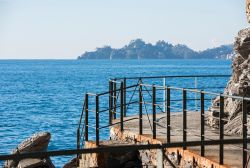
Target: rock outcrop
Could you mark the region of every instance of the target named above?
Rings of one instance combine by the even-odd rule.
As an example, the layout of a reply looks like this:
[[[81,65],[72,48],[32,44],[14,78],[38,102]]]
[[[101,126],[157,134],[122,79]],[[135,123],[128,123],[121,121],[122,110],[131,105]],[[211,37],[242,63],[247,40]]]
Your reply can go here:
[[[46,132],[41,132],[36,134],[35,134],[31,137],[25,140],[15,149],[10,153],[15,154],[19,154],[36,152],[43,151],[47,151],[48,145],[51,137],[50,133]],[[15,160],[7,160],[4,165],[4,168],[11,168],[15,167],[22,168],[35,168],[42,167],[49,168],[53,168],[55,167],[51,161],[50,158],[43,158],[35,159],[27,158],[29,159]]]
[[[246,0],[246,12],[248,23],[250,23],[250,0]]]
[[[230,79],[225,90],[224,89],[224,94],[246,97],[250,97],[250,28],[239,31],[238,35],[235,39],[234,48],[236,56],[233,61],[232,67],[233,71]],[[225,122],[225,133],[230,135],[233,134],[242,134],[242,100],[230,98],[225,98],[224,111],[225,109],[225,119],[228,119]],[[209,125],[214,127],[218,127],[219,121],[217,117],[219,117],[219,112],[220,100],[218,96],[213,102],[212,106],[210,109],[211,111],[208,120]],[[250,101],[247,105],[248,113],[250,110]],[[250,128],[250,125],[247,126]]]

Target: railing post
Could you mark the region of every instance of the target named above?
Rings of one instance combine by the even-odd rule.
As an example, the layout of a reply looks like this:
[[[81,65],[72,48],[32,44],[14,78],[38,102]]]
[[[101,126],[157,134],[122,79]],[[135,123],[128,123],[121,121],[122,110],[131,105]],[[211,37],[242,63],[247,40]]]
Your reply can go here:
[[[99,146],[99,97],[100,96],[96,95],[96,145]]]
[[[156,139],[156,88],[153,84],[152,91],[152,104],[153,118],[153,139]]]
[[[200,134],[201,140],[201,156],[204,156],[205,154],[205,147],[204,143],[205,137],[205,116],[204,118],[205,113],[203,112],[205,112],[204,108],[205,110],[204,103],[204,95],[203,91],[201,91],[200,96],[201,101],[199,102],[201,103],[200,106],[201,110],[200,108],[201,112],[200,110],[200,116],[201,124],[200,122],[201,126],[201,134],[200,132],[201,136]]]
[[[125,83],[121,82],[120,91],[120,131],[123,131],[124,130],[123,125],[124,110],[124,91],[123,93],[124,84]]]
[[[247,143],[248,145],[247,136],[247,102],[243,97],[243,102],[242,107],[243,105],[242,109],[243,109],[242,115],[243,115],[242,119],[243,117],[242,125],[243,141],[243,168],[245,168],[247,165],[246,166],[247,162],[247,153],[248,155],[247,148]]]
[[[195,109],[197,112],[198,107],[197,109],[197,91],[195,94]],[[195,77],[195,90],[197,90],[198,84],[197,77]]]
[[[142,116],[143,118],[142,111],[142,107],[143,103],[142,100],[143,102],[142,95],[142,86],[140,82],[139,84],[139,134],[142,135],[143,133],[143,128],[142,130],[143,124],[143,123],[142,119],[143,121]]]
[[[171,107],[170,103],[171,99],[170,101],[171,97],[171,92],[169,87],[167,87],[167,141],[169,144],[171,140],[170,139],[171,135],[170,130],[171,130],[170,125],[171,124],[170,121],[170,109],[171,109],[170,105]]]
[[[124,97],[123,95],[124,99],[123,97],[124,101],[124,114],[125,118],[127,114],[126,115],[127,109],[126,96],[126,78],[124,78],[123,85],[123,91],[124,95],[123,93]]]
[[[88,94],[85,94],[85,141],[88,141],[88,96],[89,98]]]
[[[116,90],[116,79],[114,79],[113,86],[113,100],[114,98],[113,104],[114,102],[113,111],[113,119],[116,119],[116,111],[117,103]]]
[[[187,95],[186,90],[183,89],[183,150],[186,150],[187,132],[187,106],[186,101]]]
[[[164,87],[163,92],[163,107],[165,113],[166,111],[166,88],[165,90],[166,83],[166,79],[164,76],[163,81],[163,89]]]
[[[81,149],[80,148],[80,128],[78,128],[77,131],[77,150]],[[79,154],[77,154],[77,158],[76,163],[78,167],[79,165]]]
[[[111,126],[112,122],[113,116],[112,118],[113,114],[112,116],[113,106],[113,96],[112,98],[113,94],[113,85],[112,81],[109,81],[109,123]]]
[[[220,107],[219,122],[219,126],[220,130],[219,128],[220,138],[220,148],[219,152],[220,156],[219,154],[220,158],[219,156],[220,164],[223,165],[224,163],[224,146],[223,142],[224,138],[224,124],[223,120],[224,114],[224,98],[221,94],[220,96]]]
[[[77,132],[77,149],[80,149],[80,129],[78,127]]]

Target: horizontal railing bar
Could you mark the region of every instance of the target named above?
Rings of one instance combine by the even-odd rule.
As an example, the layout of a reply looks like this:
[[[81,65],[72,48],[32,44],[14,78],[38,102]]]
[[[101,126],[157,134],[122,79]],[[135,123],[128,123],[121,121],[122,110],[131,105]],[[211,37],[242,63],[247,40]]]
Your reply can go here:
[[[170,100],[171,102],[184,101],[181,99],[177,99],[175,100]],[[202,99],[187,99],[185,100],[190,101],[200,100]],[[204,101],[211,101],[211,99],[204,99]],[[161,101],[164,102],[168,102],[166,101]]]
[[[137,101],[132,101],[134,102],[127,103],[124,105],[136,104],[140,102]]]
[[[140,90],[143,92],[152,92],[152,89],[148,89],[146,90]],[[157,89],[157,91],[163,90],[162,91],[167,89]],[[163,86],[162,85],[162,87],[163,87]]]
[[[197,90],[198,89],[185,89],[177,87],[170,87],[160,86],[154,85],[156,87],[164,88],[168,88],[174,90],[179,90],[183,91],[184,90],[195,93],[201,93],[217,96],[221,95],[222,96],[228,98],[232,98],[237,99],[250,101],[250,98],[248,97],[233,96],[233,95],[222,94],[210,92]],[[86,93],[89,95],[96,96],[100,96],[111,93],[108,91],[109,92],[105,92],[97,94],[91,93]],[[152,87],[153,85],[145,84],[139,84],[139,85],[148,86]],[[128,88],[134,87],[138,86],[138,85],[132,85],[134,86],[125,87]],[[112,92],[116,91],[120,91],[122,89],[117,89]]]
[[[157,85],[143,84],[138,84],[141,85],[151,87],[155,86],[157,89],[157,87],[160,88],[167,88],[175,90],[179,90],[183,91],[184,90],[189,92],[198,93],[202,93],[212,95],[218,96],[222,96],[226,98],[232,98],[237,99],[250,101],[250,97],[246,97],[236,96],[224,94],[210,92],[198,90],[196,89],[186,89],[178,87],[173,87],[161,86]]]
[[[223,86],[219,87],[203,87],[191,88],[187,88],[190,89],[224,89],[225,87],[226,86]]]
[[[184,89],[189,89],[193,90],[197,89],[196,90],[198,89],[200,90],[209,89],[224,89],[225,87],[226,86],[222,87],[204,87],[192,88],[188,88],[188,87]],[[168,88],[163,86],[162,85],[163,89],[157,89],[157,91],[165,90]],[[148,91],[152,91],[152,89],[147,89],[149,90],[142,90],[142,92]]]
[[[145,101],[142,103],[146,104],[148,104],[152,105],[152,102],[148,102]]]
[[[227,98],[231,98],[243,100],[250,101],[250,98],[248,97],[234,96],[232,95],[222,94],[220,95]]]
[[[115,125],[122,123],[120,122],[115,122],[117,123],[107,125],[107,126],[100,127],[99,129],[101,129],[109,127]],[[134,120],[139,118],[130,118],[132,119],[124,120],[123,123],[129,121]]]
[[[183,90],[196,93],[201,93],[202,91],[195,89],[188,89],[184,88],[186,89],[179,87],[171,87],[158,85],[146,84],[138,84],[140,85],[148,87],[152,87],[155,86],[157,88],[162,88],[167,89],[168,88],[174,90],[178,90],[183,91]],[[221,95],[217,93],[215,93],[218,95]],[[206,93],[209,94],[209,92]],[[213,94],[215,94],[214,92]]]
[[[110,110],[108,107],[107,109],[101,110],[98,112],[101,113],[106,112]]]
[[[99,93],[96,95],[101,96],[108,94],[119,91],[121,91],[121,90],[119,87],[118,89],[110,91]],[[136,84],[134,85],[128,86],[122,89],[127,89],[135,87],[139,85],[140,84]]]
[[[113,152],[127,151],[135,150],[156,149],[160,149],[174,147],[182,147],[184,143],[180,142],[173,142],[169,143],[165,143],[161,145],[160,144],[156,144],[136,145],[127,145],[111,146],[107,147],[89,148],[84,149],[68,150],[49,151],[45,152],[37,152],[21,154],[0,155],[0,160],[19,160],[27,158],[44,158],[48,157],[57,156],[69,155],[98,153]],[[243,139],[224,139],[223,142],[225,144],[239,144],[243,143]],[[221,143],[221,140],[205,140],[204,143],[206,145],[217,145]],[[189,141],[185,143],[188,146],[199,146],[201,145],[201,141]],[[248,143],[250,142],[250,139],[247,139]]]
[[[112,123],[111,125],[107,125],[99,128],[99,130],[106,128],[107,128],[113,125]]]
[[[217,93],[206,91],[200,91],[200,93],[203,93],[207,95],[219,96],[220,94],[221,93]]]
[[[179,75],[181,76],[177,75],[172,75],[174,76],[152,76],[136,77],[125,77],[127,79],[149,79],[164,78],[192,78],[196,77],[199,78],[216,77],[221,78],[225,77],[229,77],[232,75]],[[114,79],[119,80],[124,79],[124,76],[123,78],[117,78],[111,79],[114,80]]]
[[[85,93],[91,96],[97,96],[97,94],[88,92],[89,93]]]
[[[158,86],[157,85],[149,84],[142,83],[140,84],[139,85],[147,87],[151,87],[150,88],[154,86]],[[160,86],[163,87],[165,86]]]
[[[172,100],[172,99],[169,101],[174,102],[183,101],[183,99],[178,99]],[[202,99],[187,99],[185,100],[190,101],[200,100]],[[156,102],[158,103],[162,103],[167,102],[167,100],[165,101],[161,101],[157,100]],[[204,99],[204,101],[211,101],[211,99]]]
[[[158,106],[162,107],[160,106],[166,106],[162,104],[156,104],[158,103],[154,104],[154,105],[160,107]]]
[[[109,81],[113,83],[116,83],[121,84],[121,82],[119,81],[114,80],[110,79]]]
[[[135,92],[134,88],[133,90],[126,90],[127,93],[131,92]]]

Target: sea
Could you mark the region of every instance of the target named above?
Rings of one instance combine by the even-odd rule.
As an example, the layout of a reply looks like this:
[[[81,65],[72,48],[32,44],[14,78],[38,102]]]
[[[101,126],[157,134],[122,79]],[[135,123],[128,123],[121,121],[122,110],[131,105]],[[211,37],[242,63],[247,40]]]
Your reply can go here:
[[[231,60],[0,60],[0,155],[8,154],[20,144],[24,140],[36,132],[47,131],[52,135],[48,150],[76,149],[76,131],[83,104],[84,96],[86,92],[98,93],[108,90],[108,82],[110,78],[123,77],[163,76],[180,75],[227,75],[231,74]],[[214,78],[204,78],[197,82],[201,83],[211,88],[219,85],[225,87],[229,78],[218,79]],[[74,156],[68,156],[66,157],[53,157],[52,160],[56,167],[61,167]],[[171,86],[190,87],[193,83],[186,84],[185,81],[172,80]],[[107,136],[107,130],[100,134],[103,137]],[[224,88],[218,88],[215,92],[222,92]],[[89,123],[94,125],[92,118]],[[160,80],[155,83],[161,84]]]

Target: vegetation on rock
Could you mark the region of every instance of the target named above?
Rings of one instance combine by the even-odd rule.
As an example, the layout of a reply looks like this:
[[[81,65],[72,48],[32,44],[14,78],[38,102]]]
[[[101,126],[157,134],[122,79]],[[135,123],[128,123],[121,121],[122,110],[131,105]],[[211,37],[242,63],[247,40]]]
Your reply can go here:
[[[202,51],[195,51],[185,45],[180,44],[176,45],[171,44],[164,41],[159,41],[154,45],[150,43],[146,43],[141,39],[135,39],[137,40],[132,40],[129,44],[119,49],[114,49],[109,46],[105,46],[101,48],[97,48],[96,51],[90,52],[86,52],[77,58],[80,59],[226,59],[233,54],[233,45],[222,45],[222,46]]]

